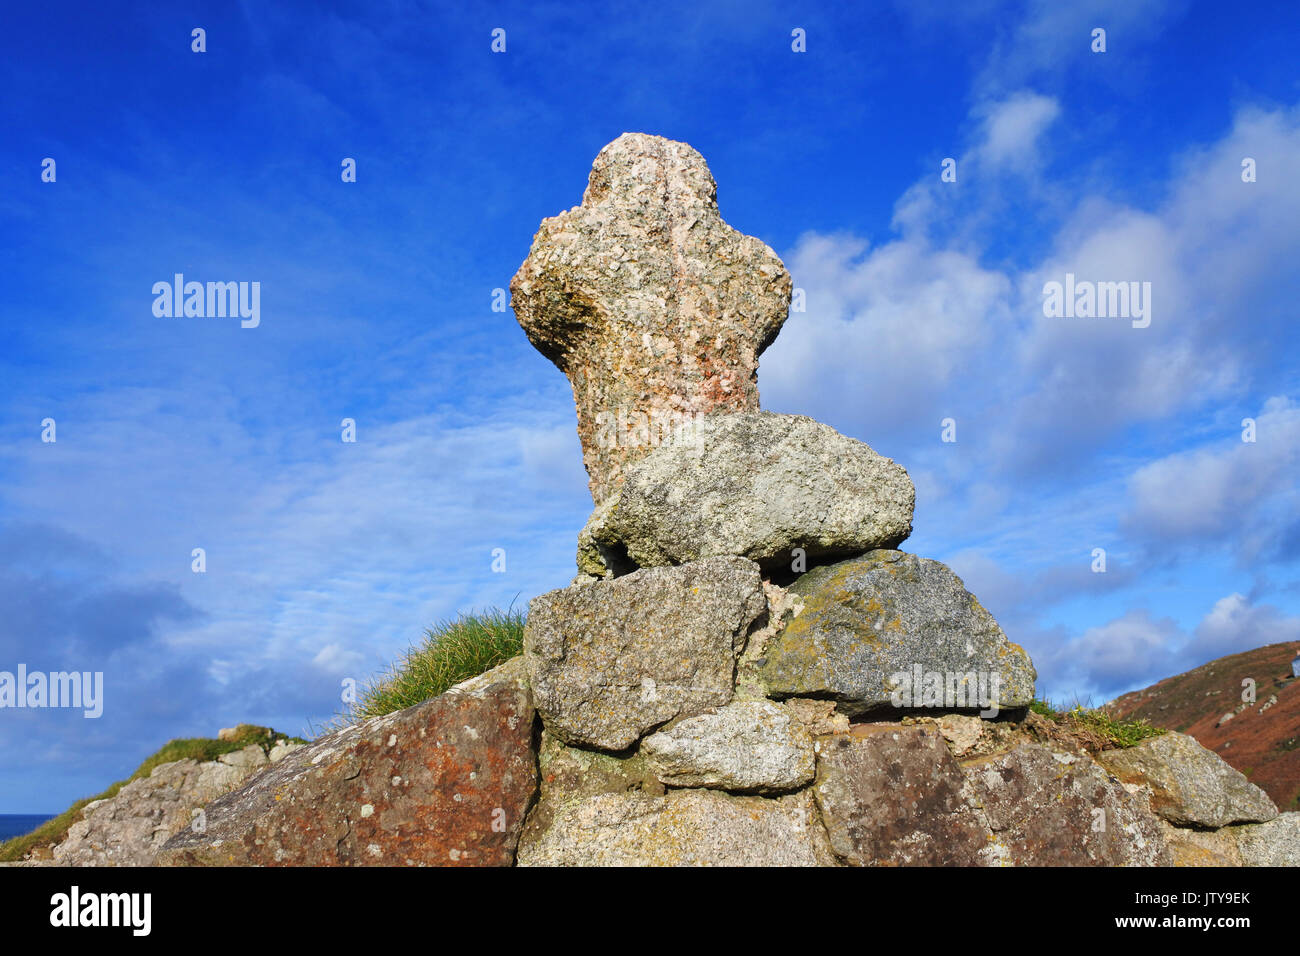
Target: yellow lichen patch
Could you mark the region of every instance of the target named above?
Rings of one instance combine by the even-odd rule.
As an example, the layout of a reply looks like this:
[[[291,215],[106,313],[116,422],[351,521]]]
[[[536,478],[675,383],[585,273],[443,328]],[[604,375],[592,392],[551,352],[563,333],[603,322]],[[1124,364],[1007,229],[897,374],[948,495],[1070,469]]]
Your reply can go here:
[[[787,624],[783,632],[782,641],[787,642],[805,639],[807,634],[810,630],[810,623],[815,616],[811,611],[805,611],[804,613],[796,617]]]

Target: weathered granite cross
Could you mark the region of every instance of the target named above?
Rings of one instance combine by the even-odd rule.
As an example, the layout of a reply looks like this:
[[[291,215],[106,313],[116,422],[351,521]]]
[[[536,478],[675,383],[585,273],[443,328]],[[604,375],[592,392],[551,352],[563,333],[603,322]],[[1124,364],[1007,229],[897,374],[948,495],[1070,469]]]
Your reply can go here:
[[[689,145],[650,135],[628,133],[603,148],[595,160],[581,205],[542,222],[529,254],[510,283],[513,310],[532,343],[570,378],[577,407],[579,432],[593,500],[598,505],[621,485],[625,466],[647,454],[670,428],[715,410],[758,410],[757,358],[776,337],[788,313],[792,282],[782,262],[763,242],[740,233],[722,221],[716,205],[716,184],[702,156]]]

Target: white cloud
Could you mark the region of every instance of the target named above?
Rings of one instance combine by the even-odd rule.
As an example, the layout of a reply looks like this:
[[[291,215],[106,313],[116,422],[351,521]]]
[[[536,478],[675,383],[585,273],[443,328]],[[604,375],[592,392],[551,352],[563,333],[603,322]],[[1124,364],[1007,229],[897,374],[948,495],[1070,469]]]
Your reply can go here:
[[[1021,91],[1003,100],[987,105],[978,111],[983,114],[982,141],[969,157],[979,162],[984,171],[992,171],[1002,167],[1025,169],[1036,153],[1039,139],[1060,114],[1060,106],[1056,99],[1029,91]]]
[[[1163,218],[1120,207],[1099,212],[1097,203],[1087,203],[1078,215],[1091,220],[1089,229],[1066,225],[1065,247],[1024,278],[1019,312],[1027,326],[1015,345],[1016,380],[1025,384],[1015,411],[1018,434],[1037,440],[1058,433],[1090,445],[1130,423],[1160,419],[1207,398],[1222,396],[1240,379],[1241,356],[1225,342],[1205,333],[1203,299],[1194,288],[1198,281],[1178,255],[1181,238]],[[1071,273],[1080,282],[1150,283],[1149,314],[1143,317],[1069,318],[1043,315],[1043,287],[1048,282],[1065,283]],[[1150,320],[1146,328],[1134,326]]]
[[[1006,277],[961,253],[930,248],[922,241],[898,240],[872,249],[861,239],[810,234],[803,237],[786,259],[796,284],[806,290],[808,312],[791,316],[783,334],[763,358],[760,382],[766,406],[786,411],[800,411],[821,419],[853,423],[869,434],[928,421],[937,435],[940,390],[969,367],[969,357],[987,344],[987,318],[1002,311],[1009,289]]]
[[[1218,600],[1197,627],[1188,653],[1195,660],[1209,660],[1271,644],[1300,641],[1300,617],[1287,616],[1271,605],[1255,605],[1243,594],[1235,593]]]
[[[337,643],[330,643],[321,649],[312,659],[312,664],[318,668],[332,674],[355,674],[366,662],[366,658],[357,652],[346,648]]]
[[[1300,110],[1242,110],[1230,132],[1216,144],[1187,152],[1178,162],[1166,199],[1149,213],[1092,197],[1083,200],[1059,232],[1054,253],[1019,285],[1030,325],[1020,347],[1018,362],[1025,380],[1034,383],[1019,411],[1023,430],[1041,432],[1068,417],[1085,433],[1103,434],[1130,423],[1154,420],[1226,395],[1246,383],[1247,369],[1267,369],[1274,335],[1290,334],[1294,316],[1284,303],[1300,286],[1293,265],[1300,253],[1300,181],[1281,172],[1300,151]],[[1048,318],[1038,309],[1044,281],[1062,281],[1068,272],[1090,281],[1150,281],[1153,309],[1149,328],[1139,329],[1117,320]],[[1240,162],[1247,155],[1272,172],[1255,183],[1242,183]]]
[[[1257,604],[1238,592],[1218,600],[1189,633],[1170,618],[1155,618],[1145,608],[1132,609],[1102,625],[1088,629],[1075,638],[1057,634],[1053,646],[1034,656],[1040,672],[1040,681],[1078,692],[1080,697],[1099,696],[1108,700],[1119,694],[1192,669],[1211,660],[1271,644],[1300,641],[1300,616],[1288,615],[1272,604]]]
[[[1162,678],[1175,672],[1175,652],[1181,633],[1176,623],[1170,618],[1153,618],[1146,609],[1133,609],[1103,625],[1087,629],[1082,635],[1059,650],[1061,654],[1055,663],[1059,666],[1063,655],[1067,660],[1066,671],[1084,678],[1089,686],[1106,689],[1134,682],[1144,682]]]
[[[782,334],[764,356],[760,381],[765,401],[770,407],[804,412],[820,418],[854,422],[869,435],[927,421],[937,430],[940,393],[959,372],[968,372],[990,342],[990,325],[1009,322],[1008,306],[1013,292],[1010,275],[981,265],[977,252],[966,252],[957,245],[938,246],[927,237],[931,226],[951,215],[954,207],[953,184],[940,183],[938,169],[909,188],[895,205],[894,225],[903,236],[874,246],[858,236],[806,233],[784,257],[796,285],[805,291],[807,312],[792,314]],[[958,159],[959,182],[1007,163],[1026,168],[1011,141],[1017,135],[1030,137],[1021,150],[1034,156],[1033,142],[1058,113],[1055,101],[1026,92],[981,108],[980,139]]]
[[[1187,542],[1203,544],[1226,537],[1237,538],[1242,531],[1250,532],[1248,539],[1263,548],[1272,532],[1283,530],[1300,519],[1300,502],[1296,496],[1296,476],[1300,468],[1300,406],[1283,396],[1269,399],[1255,419],[1255,442],[1242,442],[1242,432],[1235,422],[1229,424],[1227,437],[1204,446],[1163,457],[1140,467],[1130,478],[1131,504],[1123,520],[1130,533],[1141,535],[1160,545]]]
[[[1258,413],[1258,442],[1242,444],[1237,416],[1223,414],[1261,384],[1285,382],[1284,361],[1300,284],[1293,265],[1300,256],[1300,178],[1281,174],[1300,149],[1300,109],[1246,109],[1221,139],[1173,158],[1169,183],[1144,207],[1116,201],[1097,183],[1062,209],[1043,253],[1021,267],[989,257],[988,239],[1008,197],[995,188],[968,191],[954,201],[929,174],[900,197],[894,221],[902,236],[873,244],[853,235],[804,235],[786,257],[796,284],[807,291],[808,313],[794,316],[765,358],[759,380],[767,407],[812,415],[875,444],[910,468],[925,492],[917,506],[918,541],[937,516],[943,546],[964,545],[951,559],[1019,640],[1026,639],[1048,685],[1062,692],[1109,695],[1194,667],[1209,658],[1293,636],[1298,620],[1277,607],[1224,597],[1193,631],[1138,607],[1080,633],[1037,623],[1045,608],[1086,595],[1120,594],[1157,566],[1181,576],[1171,545],[1193,544],[1202,563],[1210,547],[1221,546],[1243,564],[1300,550],[1300,505],[1294,493],[1300,454],[1300,412],[1289,398],[1270,398]],[[1053,158],[1044,134],[1061,117],[1057,101],[1022,92],[975,116],[977,137],[958,162],[970,174],[1002,164],[999,179],[1056,203],[1069,187],[1043,175]],[[1151,282],[1152,322],[1136,329],[1128,319],[1051,319],[1042,313],[1042,283],[1068,273],[1085,280]],[[1142,425],[1162,430],[1152,441],[1183,450],[1150,462],[1130,436]],[[1090,574],[1088,553],[1106,546],[1112,565],[1106,576]],[[958,418],[958,445],[939,445],[939,418]],[[1261,180],[1241,182],[1243,156],[1256,159]],[[945,217],[969,216],[943,239]]]
[[[211,655],[210,677],[240,685],[260,669],[338,668],[358,679],[386,664],[436,619],[565,585],[572,576],[573,542],[589,508],[573,424],[549,409],[529,409],[527,397],[472,422],[441,413],[386,423],[376,415],[361,418],[356,444],[342,443],[337,430],[305,435],[303,423],[264,442],[238,419],[235,403],[216,399],[186,416],[165,411],[184,402],[179,392],[108,391],[68,402],[56,446],[33,442],[6,450],[13,477],[3,492],[8,506],[44,514],[145,579],[167,583],[205,616],[170,627],[160,639],[180,657]],[[190,551],[205,548],[207,573],[190,572]],[[494,547],[507,549],[506,574],[492,573]]]
[[[1157,37],[1161,31],[1186,5],[1180,0],[1087,0],[1081,3],[1056,0],[1030,0],[1023,4],[1007,4],[993,14],[997,37],[987,62],[976,83],[977,88],[994,91],[1029,81],[1040,81],[1060,76],[1068,69],[1080,66],[1091,57],[1108,56],[1115,60],[1125,56],[1131,60],[1143,44]],[[1091,49],[1093,29],[1098,27],[1107,30],[1107,54],[1094,54]]]
[[[976,248],[988,239],[988,231],[1009,203],[1033,197],[1047,204],[1040,175],[1044,157],[1040,140],[1060,115],[1059,101],[1030,90],[1020,90],[995,100],[983,100],[970,111],[977,128],[971,146],[949,157],[956,160],[956,182],[940,179],[941,166],[915,183],[895,203],[892,226],[906,238],[930,237],[935,231],[947,236],[949,245]]]
[[[1023,473],[1083,460],[1127,427],[1191,413],[1255,383],[1247,376],[1269,372],[1275,336],[1290,334],[1293,317],[1286,304],[1300,288],[1293,264],[1300,255],[1300,178],[1281,175],[1290,158],[1300,154],[1300,109],[1264,112],[1247,108],[1222,140],[1179,157],[1164,198],[1147,211],[1092,194],[1077,196],[1041,260],[1022,268],[987,264],[989,231],[968,227],[1002,211],[997,188],[971,191],[955,205],[945,198],[936,171],[900,196],[895,218],[903,236],[872,245],[859,236],[806,234],[786,256],[797,286],[807,290],[808,313],[794,315],[764,360],[760,384],[770,406],[830,418],[867,436],[921,429],[928,444],[941,409],[987,427],[986,468]],[[1066,273],[1091,282],[1150,282],[1150,326],[1134,329],[1132,318],[1064,318],[1043,316],[1043,283],[1064,280]],[[1056,101],[1021,92],[985,112],[977,142],[963,154],[972,164],[1035,154],[1032,145],[1058,114]],[[951,217],[968,217],[946,244],[929,237],[932,228]],[[1255,184],[1240,181],[1240,159],[1249,154],[1268,175]],[[1019,154],[1014,146],[1017,136],[1030,136]]]

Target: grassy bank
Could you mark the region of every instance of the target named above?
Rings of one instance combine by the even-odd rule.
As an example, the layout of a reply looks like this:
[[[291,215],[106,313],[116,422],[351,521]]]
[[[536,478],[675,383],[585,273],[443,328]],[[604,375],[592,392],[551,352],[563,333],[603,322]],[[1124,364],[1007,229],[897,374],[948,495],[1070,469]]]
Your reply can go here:
[[[78,821],[85,806],[95,801],[115,796],[129,782],[149,776],[159,765],[185,759],[191,759],[201,762],[213,761],[223,754],[240,750],[255,743],[268,752],[276,740],[286,739],[292,742],[305,743],[303,739],[278,733],[270,728],[245,724],[239,726],[233,739],[195,738],[173,739],[149,757],[126,779],[116,782],[101,793],[78,801],[62,813],[30,833],[13,838],[0,845],[0,862],[12,862],[22,860],[25,854],[34,847],[56,844],[62,840],[73,823]]]

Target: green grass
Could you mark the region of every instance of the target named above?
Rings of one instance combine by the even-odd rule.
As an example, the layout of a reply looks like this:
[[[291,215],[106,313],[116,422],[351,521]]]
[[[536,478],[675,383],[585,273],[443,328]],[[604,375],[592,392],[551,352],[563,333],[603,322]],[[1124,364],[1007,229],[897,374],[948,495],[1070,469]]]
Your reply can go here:
[[[343,719],[352,722],[384,715],[425,701],[522,653],[525,615],[512,609],[493,609],[477,614],[467,614],[426,629],[423,643],[411,648],[390,670],[363,689],[357,702]]]
[[[1061,709],[1044,700],[1034,700],[1030,706],[1031,710],[1056,722],[1090,729],[1099,733],[1120,748],[1132,747],[1143,740],[1167,733],[1166,729],[1155,727],[1144,719],[1134,720],[1120,720],[1112,717],[1099,709],[1085,707],[1078,702],[1068,709]]]
[[[173,739],[144,761],[130,777],[113,784],[100,794],[77,801],[64,812],[30,833],[13,838],[0,844],[0,862],[13,862],[22,860],[25,853],[33,847],[60,842],[72,824],[79,820],[83,808],[91,802],[115,796],[127,783],[150,775],[158,765],[184,759],[193,759],[200,762],[215,760],[220,755],[242,749],[255,743],[268,753],[276,740],[285,739],[297,743],[307,743],[303,739],[279,733],[269,728],[246,724],[237,726],[235,738],[228,741],[209,738],[195,738]]]

